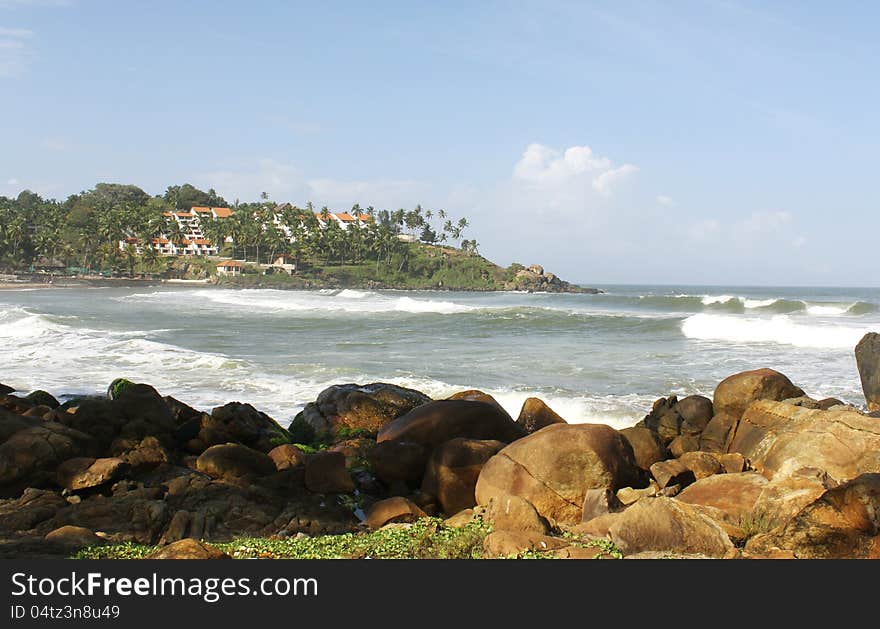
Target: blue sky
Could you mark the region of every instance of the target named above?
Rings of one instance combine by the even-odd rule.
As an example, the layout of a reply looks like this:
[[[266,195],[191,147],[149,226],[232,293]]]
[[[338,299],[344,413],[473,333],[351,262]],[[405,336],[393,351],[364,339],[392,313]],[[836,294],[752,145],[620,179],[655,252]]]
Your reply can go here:
[[[26,188],[58,199],[102,181],[136,183],[152,194],[186,181],[247,201],[266,190],[274,200],[349,208],[353,202],[384,208],[426,206],[469,217],[483,254],[500,262],[538,262],[568,279],[587,282],[877,286],[880,282],[868,261],[878,225],[877,148],[880,143],[877,8],[876,3],[697,1],[356,3],[190,1],[0,0],[0,194],[14,195]]]

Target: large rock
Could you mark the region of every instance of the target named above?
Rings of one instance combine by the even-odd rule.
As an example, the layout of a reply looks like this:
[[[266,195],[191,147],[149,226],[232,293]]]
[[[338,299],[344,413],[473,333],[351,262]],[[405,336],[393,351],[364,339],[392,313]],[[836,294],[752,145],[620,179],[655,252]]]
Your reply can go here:
[[[366,523],[372,530],[376,530],[390,523],[411,523],[428,515],[414,503],[403,497],[392,497],[374,503],[366,514]]]
[[[610,524],[607,528],[609,537],[626,556],[647,551],[664,551],[669,553],[702,555],[719,558],[729,554],[734,550],[734,546],[721,526],[695,506],[669,498],[658,497],[639,500],[621,513],[604,516]]]
[[[149,559],[184,559],[191,560],[196,559],[200,560],[209,559],[230,559],[229,555],[210,545],[194,539],[187,538],[169,544],[159,549],[148,556]]]
[[[766,527],[773,528],[787,522],[797,515],[802,509],[819,498],[829,489],[836,487],[839,483],[823,472],[814,468],[804,468],[788,476],[773,479],[764,486],[754,505],[754,517],[760,519]]]
[[[422,491],[437,497],[443,512],[450,515],[476,505],[475,490],[477,479],[484,464],[507,444],[498,441],[456,438],[442,444],[434,450],[427,465],[422,483]]]
[[[351,493],[355,488],[354,483],[346,468],[345,456],[338,452],[319,452],[311,455],[307,460],[305,467],[305,485],[311,491],[319,493]]]
[[[506,447],[488,461],[479,475],[475,493],[478,504],[488,504],[491,499],[503,500],[507,496],[518,496],[530,502],[541,516],[552,522],[576,524],[581,521],[584,500],[588,489],[607,488],[615,491],[622,487],[641,484],[640,473],[635,464],[632,449],[619,432],[605,425],[593,424],[555,424],[547,427]]]
[[[16,532],[29,530],[50,519],[61,509],[68,506],[68,502],[59,494],[54,491],[39,489],[27,488],[18,499],[0,500],[0,533],[8,535]]]
[[[568,542],[562,539],[548,536],[528,531],[504,530],[497,530],[488,534],[484,540],[483,548],[485,556],[489,558],[508,558],[515,557],[525,552],[547,552],[562,549],[568,547]]]
[[[650,471],[651,475],[657,483],[658,487],[662,489],[673,486],[683,487],[693,483],[696,479],[695,473],[680,460],[670,459],[671,460],[657,462],[651,466]]]
[[[620,434],[626,439],[632,448],[634,454],[636,465],[643,470],[648,471],[654,463],[667,459],[669,456],[669,452],[661,442],[657,433],[643,426],[634,426],[620,430]]]
[[[56,471],[57,482],[60,487],[72,491],[76,491],[101,486],[121,476],[128,466],[121,458],[103,458],[97,459],[86,457],[80,457],[67,460],[60,464]]]
[[[36,406],[46,406],[52,409],[58,408],[60,404],[56,398],[47,392],[42,390],[35,390],[27,395],[25,399],[29,401]]]
[[[754,546],[775,547],[792,551],[799,558],[869,558],[880,559],[880,474],[862,474],[844,484],[828,490],[780,528],[770,533],[749,549],[756,550]]]
[[[444,442],[458,437],[487,440],[496,440],[508,443],[524,436],[526,431],[512,421],[509,415],[491,404],[466,400],[442,400],[427,403],[388,423],[380,430],[377,439],[379,443],[387,441],[407,441],[421,444],[431,449]]]
[[[360,433],[376,434],[385,424],[432,400],[419,391],[384,383],[374,383],[365,385],[349,384],[335,385],[321,392],[315,402],[307,405],[301,417],[319,434]]]
[[[290,441],[288,432],[269,416],[250,405],[237,402],[233,402],[213,409],[211,415],[202,415],[201,428],[198,434],[199,439],[208,446],[230,442],[237,442],[264,453],[268,452],[277,446]]]
[[[10,386],[0,383],[0,396],[4,396],[14,392],[15,390],[17,390]]]
[[[872,332],[865,335],[855,347],[855,356],[863,390],[869,411],[880,411],[880,334]]]
[[[455,393],[447,398],[449,400],[462,400],[477,401],[491,404],[495,406],[506,413],[508,413],[494,397],[482,391],[473,389]]]
[[[299,467],[305,464],[308,455],[296,445],[290,444],[283,444],[269,451],[268,455],[273,461],[276,467],[279,471],[291,468]]]
[[[490,499],[485,511],[484,519],[492,523],[495,530],[525,531],[543,535],[549,532],[550,528],[548,522],[540,515],[532,504],[524,499],[517,496],[508,495],[501,498]]]
[[[417,443],[401,441],[386,441],[377,444],[368,454],[368,459],[374,472],[378,478],[387,483],[403,482],[410,486],[415,486],[422,480],[429,455],[428,450],[422,445]]]
[[[712,401],[703,396],[697,395],[692,395],[679,400],[676,405],[675,409],[681,418],[681,424],[680,431],[681,435],[699,436],[713,416],[714,413]]]
[[[682,418],[677,409],[678,400],[675,395],[668,398],[660,398],[654,402],[651,412],[641,421],[636,425],[649,429],[657,435],[662,445],[666,447],[680,434]]]
[[[738,425],[730,446],[730,452],[738,452],[750,461],[751,466],[769,478],[788,476],[802,468],[818,468],[840,482],[865,473],[880,472],[880,422],[849,409],[813,410],[776,402],[760,401],[754,403],[745,413]]]
[[[724,474],[705,477],[688,486],[676,496],[677,500],[691,504],[714,508],[722,511],[730,522],[737,523],[754,512],[757,500],[768,483],[767,479],[755,472],[748,472],[735,474]]]
[[[276,471],[275,462],[268,455],[239,444],[228,443],[213,446],[204,451],[198,458],[196,462],[196,469],[214,478],[228,480],[244,479],[269,475]]]
[[[694,473],[695,479],[699,480],[706,477],[722,473],[724,470],[719,456],[703,452],[693,451],[695,452],[687,452],[681,455],[678,460]]]
[[[94,454],[96,450],[94,440],[88,435],[55,422],[41,422],[40,425],[17,431],[0,446],[0,496],[17,496],[26,487],[42,487],[53,483],[55,479],[55,469],[58,464],[66,459]]]
[[[516,422],[526,433],[530,434],[547,426],[554,424],[566,424],[566,420],[553,411],[545,402],[538,398],[530,397],[524,403]]]
[[[759,400],[781,401],[790,398],[796,398],[804,395],[803,390],[797,387],[784,375],[772,369],[764,368],[735,374],[726,378],[719,384],[714,393],[713,404],[715,415],[725,413],[731,415],[735,420],[739,419],[752,402]]]
[[[99,537],[92,531],[84,527],[65,525],[49,532],[45,537],[45,541],[49,543],[66,549],[73,550],[105,544],[104,540]]]

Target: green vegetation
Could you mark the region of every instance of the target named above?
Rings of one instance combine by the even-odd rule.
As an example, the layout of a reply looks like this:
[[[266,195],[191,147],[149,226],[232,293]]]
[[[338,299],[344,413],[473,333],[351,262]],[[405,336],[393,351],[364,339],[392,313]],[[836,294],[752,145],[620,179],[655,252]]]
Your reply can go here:
[[[230,542],[213,545],[235,558],[310,559],[344,559],[348,558],[399,559],[477,559],[483,557],[483,540],[491,529],[478,519],[460,528],[446,527],[439,518],[424,518],[410,525],[390,526],[374,532],[278,539],[256,538],[236,538]],[[127,543],[118,545],[90,547],[75,554],[74,559],[142,559],[154,551],[157,547]]]

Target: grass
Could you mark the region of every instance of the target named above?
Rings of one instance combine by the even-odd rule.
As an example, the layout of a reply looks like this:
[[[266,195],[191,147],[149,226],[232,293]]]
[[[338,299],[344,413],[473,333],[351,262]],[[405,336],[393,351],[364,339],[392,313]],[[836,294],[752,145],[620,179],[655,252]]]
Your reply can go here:
[[[741,529],[743,536],[741,543],[744,545],[748,540],[757,535],[767,533],[776,527],[776,521],[763,512],[753,511],[743,516],[742,516],[737,524],[738,528]]]
[[[446,527],[439,518],[424,518],[410,526],[388,527],[375,532],[276,539],[243,537],[224,543],[211,544],[235,558],[244,559],[260,558],[283,559],[354,559],[361,558],[384,559],[478,559],[483,557],[483,540],[492,529],[478,519],[460,528]],[[126,543],[118,545],[98,546],[84,549],[73,555],[74,559],[141,559],[157,549],[153,546]]]

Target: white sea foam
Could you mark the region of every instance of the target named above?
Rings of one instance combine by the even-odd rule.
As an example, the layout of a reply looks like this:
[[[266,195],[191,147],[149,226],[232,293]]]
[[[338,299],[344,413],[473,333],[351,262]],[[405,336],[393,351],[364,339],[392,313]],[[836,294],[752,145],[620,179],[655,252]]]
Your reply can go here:
[[[731,301],[736,299],[736,297],[729,295],[723,295],[717,296],[707,295],[702,297],[702,301],[703,305],[722,304],[727,303]]]
[[[771,306],[776,303],[779,299],[764,299],[764,300],[744,298],[745,299],[741,299],[743,306],[747,309],[763,308]]]
[[[854,304],[844,306],[830,305],[808,305],[806,310],[808,314],[819,316],[836,316],[848,313],[848,311]]]
[[[682,332],[687,338],[703,340],[717,340],[735,343],[768,343],[783,344],[809,348],[853,348],[869,329],[838,325],[820,325],[797,322],[787,315],[779,315],[768,318],[748,318],[730,315],[696,314],[682,321]]]

